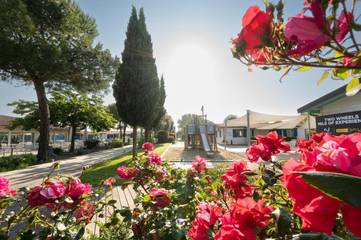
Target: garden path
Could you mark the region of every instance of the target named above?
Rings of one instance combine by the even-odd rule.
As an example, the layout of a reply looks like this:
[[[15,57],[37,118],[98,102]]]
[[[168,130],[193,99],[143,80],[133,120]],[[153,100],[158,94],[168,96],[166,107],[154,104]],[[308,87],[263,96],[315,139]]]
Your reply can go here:
[[[83,169],[98,163],[114,158],[130,151],[131,151],[131,146],[127,146],[120,148],[115,148],[96,152],[79,156],[73,157],[69,159],[57,161],[55,162],[60,163],[60,167],[53,173],[54,175],[59,172],[63,175],[74,176],[79,177]],[[36,165],[23,169],[5,172],[0,173],[0,176],[7,177],[9,180],[12,188],[18,189],[22,187],[33,187],[31,186],[39,185],[42,181],[52,169],[53,163],[46,163],[42,164]]]

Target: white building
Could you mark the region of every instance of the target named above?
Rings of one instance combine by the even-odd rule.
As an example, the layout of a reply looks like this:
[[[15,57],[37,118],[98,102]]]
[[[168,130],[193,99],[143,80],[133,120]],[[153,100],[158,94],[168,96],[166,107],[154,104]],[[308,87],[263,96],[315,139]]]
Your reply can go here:
[[[310,125],[311,130],[315,128],[315,121],[313,117],[310,118],[310,123],[308,123],[308,119],[306,115],[291,116],[275,115],[264,114],[250,111],[250,125],[251,139],[259,134],[264,135],[271,131],[277,131],[280,136],[296,139],[297,138],[305,138],[308,132],[308,126]],[[236,145],[246,145],[248,140],[247,135],[247,115],[242,116],[242,117],[226,121],[228,123],[217,124],[217,143],[222,143],[227,142],[227,144]]]
[[[361,92],[359,92],[353,96],[346,96],[346,86],[343,86],[305,105],[298,109],[298,112],[302,114],[308,114],[316,117],[316,128],[318,132],[327,131],[335,134],[348,133],[356,131],[361,131]]]

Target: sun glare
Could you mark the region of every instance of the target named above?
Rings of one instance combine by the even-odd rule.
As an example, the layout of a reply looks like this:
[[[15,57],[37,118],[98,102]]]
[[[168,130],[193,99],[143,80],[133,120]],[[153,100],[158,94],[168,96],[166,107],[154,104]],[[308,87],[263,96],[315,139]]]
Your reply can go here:
[[[165,71],[169,77],[180,79],[184,82],[192,82],[196,84],[194,81],[201,82],[208,81],[208,82],[213,80],[215,76],[214,75],[216,66],[214,59],[214,57],[206,45],[203,45],[195,43],[188,43],[180,45],[170,52],[168,64],[167,65]]]

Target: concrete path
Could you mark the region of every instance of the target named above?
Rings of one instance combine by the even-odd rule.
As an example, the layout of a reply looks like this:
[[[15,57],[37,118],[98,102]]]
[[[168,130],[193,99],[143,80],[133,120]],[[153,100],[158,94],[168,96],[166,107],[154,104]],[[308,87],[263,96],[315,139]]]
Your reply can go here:
[[[60,169],[56,171],[63,175],[74,176],[80,176],[83,169],[92,165],[111,159],[128,152],[132,150],[132,146],[125,146],[125,147],[106,150],[96,152],[79,156],[74,157],[64,160],[57,161],[60,165]],[[0,173],[0,175],[8,178],[10,182],[12,188],[17,189],[23,187],[32,187],[36,185],[39,185],[51,170],[54,163],[46,163],[42,164],[36,165],[23,169]],[[55,175],[56,173],[52,174]]]

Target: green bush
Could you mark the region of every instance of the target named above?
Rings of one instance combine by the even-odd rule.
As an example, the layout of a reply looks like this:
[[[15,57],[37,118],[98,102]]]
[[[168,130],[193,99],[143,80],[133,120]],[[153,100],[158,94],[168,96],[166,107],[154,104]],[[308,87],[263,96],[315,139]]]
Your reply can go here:
[[[95,139],[91,140],[88,140],[84,141],[84,145],[86,149],[93,149],[99,145],[100,141]]]
[[[33,165],[37,163],[37,159],[35,155],[29,154],[23,154],[25,155],[20,155],[10,156],[0,157],[0,172],[13,170],[20,169]]]
[[[160,130],[162,131],[158,131],[157,134],[158,141],[156,142],[161,143],[165,143],[169,142],[169,133],[168,131]]]
[[[62,155],[64,152],[62,148],[53,148],[53,153],[57,155]]]
[[[112,148],[116,148],[123,147],[124,144],[123,143],[121,140],[115,139],[114,141],[113,139],[111,143],[110,141],[110,144]]]

